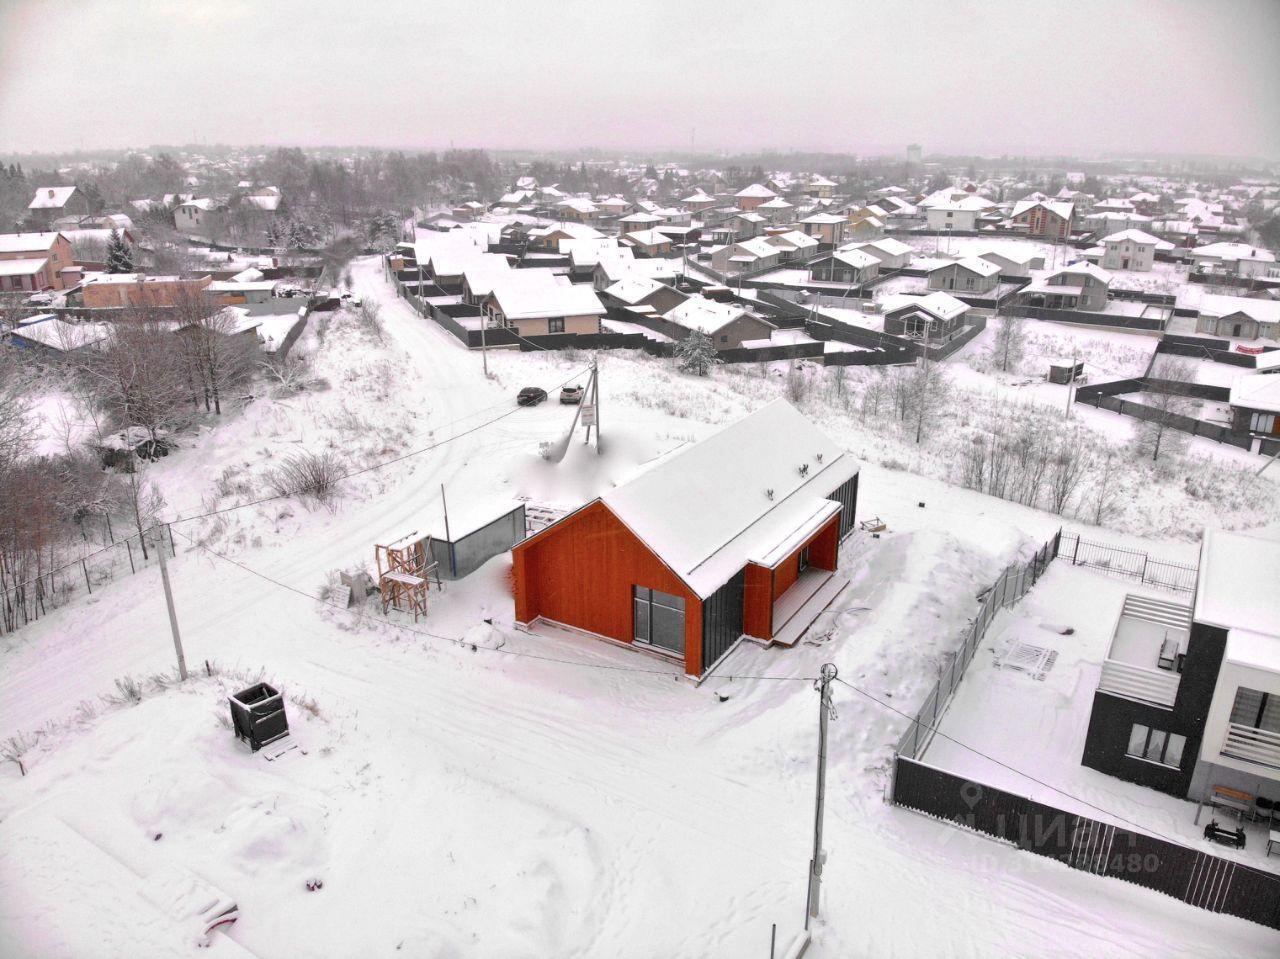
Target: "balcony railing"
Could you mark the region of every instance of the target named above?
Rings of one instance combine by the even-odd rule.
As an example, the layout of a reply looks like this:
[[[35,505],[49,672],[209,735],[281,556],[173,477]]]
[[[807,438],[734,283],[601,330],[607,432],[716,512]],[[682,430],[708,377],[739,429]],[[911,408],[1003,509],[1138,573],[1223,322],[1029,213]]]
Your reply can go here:
[[[1280,732],[1229,723],[1221,751],[1223,755],[1273,768],[1280,769]]]
[[[1103,663],[1098,687],[1100,691],[1165,707],[1172,707],[1176,699],[1180,678],[1178,673],[1164,670],[1143,668],[1108,658]]]

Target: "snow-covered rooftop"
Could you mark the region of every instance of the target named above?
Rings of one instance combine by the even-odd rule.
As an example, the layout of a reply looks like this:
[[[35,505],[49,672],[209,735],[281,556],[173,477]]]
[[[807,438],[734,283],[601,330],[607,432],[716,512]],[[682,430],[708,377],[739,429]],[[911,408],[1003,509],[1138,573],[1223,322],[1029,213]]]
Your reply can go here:
[[[1229,404],[1233,406],[1239,406],[1248,409],[1280,413],[1280,373],[1255,373],[1242,374],[1234,379],[1230,388]],[[1280,592],[1280,580],[1275,587]]]
[[[30,209],[62,209],[76,191],[76,186],[59,186],[57,187],[40,187],[27,207]]]
[[[533,269],[510,270],[507,275],[495,278],[491,294],[498,303],[504,316],[509,320],[592,315],[603,315],[606,311],[592,287],[569,283],[566,278],[555,275],[551,270]]]
[[[711,335],[747,313],[746,308],[736,304],[721,303],[702,296],[691,296],[666,314],[666,319],[679,326]]]
[[[25,233],[0,234],[0,254],[17,253],[44,253],[50,250],[60,233],[56,232],[29,232]]]
[[[1275,641],[1280,635],[1280,551],[1280,540],[1252,534],[1209,529],[1204,534],[1194,612],[1194,622],[1263,634]]]
[[[780,399],[695,444],[683,447],[600,499],[700,597],[708,597],[752,560],[765,561],[781,543],[833,514],[836,505],[825,497],[859,471],[856,461],[791,405]]]
[[[0,260],[0,276],[24,276],[34,274],[43,268],[48,262],[47,258],[17,258]]]

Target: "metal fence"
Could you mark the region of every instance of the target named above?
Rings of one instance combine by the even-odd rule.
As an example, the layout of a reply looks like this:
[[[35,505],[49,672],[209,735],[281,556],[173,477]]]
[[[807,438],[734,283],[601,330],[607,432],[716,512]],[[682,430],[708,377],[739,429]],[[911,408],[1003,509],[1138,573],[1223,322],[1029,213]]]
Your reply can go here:
[[[937,724],[992,621],[1000,609],[1013,605],[1036,583],[1051,561],[1058,555],[1062,534],[1060,530],[1054,537],[1044,543],[1029,561],[1009,565],[983,596],[981,606],[960,647],[941,670],[939,677],[898,744],[896,753],[915,759],[922,755],[931,739]]]
[[[1191,905],[1280,929],[1280,877],[1244,863],[1234,862],[1172,842],[1065,811],[898,755],[895,759],[891,800],[894,804],[955,823],[1088,873],[1121,879],[1169,895]]]
[[[1060,556],[1071,561],[1072,565],[1098,569],[1119,577],[1135,580],[1143,584],[1194,594],[1199,566],[1155,558],[1144,552],[1120,548],[1084,539],[1074,533],[1061,533],[1060,538]]]
[[[36,570],[25,579],[0,589],[0,635],[13,632],[43,617],[75,596],[82,590],[90,594],[121,575],[131,574],[156,563],[155,549],[161,545],[172,555],[176,555],[171,531],[167,525],[148,530],[146,556],[136,534],[102,545],[82,541],[74,558],[67,558],[65,552],[52,568]]]

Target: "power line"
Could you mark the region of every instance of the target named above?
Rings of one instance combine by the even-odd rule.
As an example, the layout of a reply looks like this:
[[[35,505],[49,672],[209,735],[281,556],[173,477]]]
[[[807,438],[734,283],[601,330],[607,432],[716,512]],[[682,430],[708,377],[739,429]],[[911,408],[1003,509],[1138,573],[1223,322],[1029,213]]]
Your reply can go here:
[[[1153,828],[1140,824],[1040,779],[981,751],[941,731],[938,727],[927,724],[845,680],[837,676],[835,680],[882,707],[926,729],[959,747],[1036,784],[1068,798],[1102,814],[1177,846],[1185,847],[1184,842],[1165,835]],[[1273,879],[1277,878],[1276,874],[1259,869],[1241,861],[1231,860],[1234,864]]]
[[[476,651],[483,650],[520,658],[593,669],[677,677],[681,674],[663,670],[607,664],[590,663],[497,647],[481,646],[458,637],[439,634],[388,619],[386,623],[394,628]],[[311,593],[275,579],[178,531],[192,546],[203,550],[213,556],[279,588],[338,610],[346,611],[347,607],[323,599],[319,599]],[[817,678],[809,676],[770,676],[733,674],[720,677],[729,680],[758,680],[804,682],[814,683]]]
[[[334,479],[335,483],[381,469],[444,446],[456,440],[487,427],[520,411],[519,405],[501,414],[442,440],[419,449],[342,474]],[[169,525],[215,516],[293,496],[304,490],[294,489],[242,503],[180,518],[169,521]],[[585,373],[587,368],[576,372],[562,383],[552,387],[549,393],[560,388]],[[449,426],[476,414],[472,413],[444,426]],[[495,407],[489,407],[475,412],[482,412]]]

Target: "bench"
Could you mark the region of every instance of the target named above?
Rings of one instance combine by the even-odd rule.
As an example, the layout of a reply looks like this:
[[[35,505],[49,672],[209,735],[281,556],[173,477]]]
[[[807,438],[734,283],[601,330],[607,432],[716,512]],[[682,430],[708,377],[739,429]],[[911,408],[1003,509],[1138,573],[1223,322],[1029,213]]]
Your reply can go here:
[[[861,530],[874,533],[882,532],[887,530],[887,524],[882,521],[878,516],[861,521],[859,524]]]
[[[1231,811],[1240,821],[1247,814],[1253,819],[1255,796],[1244,791],[1222,786],[1213,786],[1203,800],[1198,805],[1195,821],[1198,825],[1201,809],[1206,805]]]
[[[1204,838],[1215,843],[1243,849],[1247,843],[1243,827],[1233,830],[1222,827],[1214,820],[1204,828]]]

